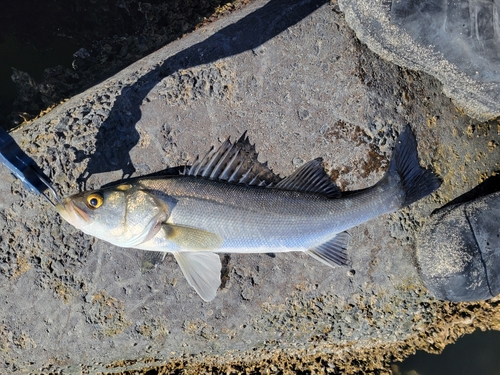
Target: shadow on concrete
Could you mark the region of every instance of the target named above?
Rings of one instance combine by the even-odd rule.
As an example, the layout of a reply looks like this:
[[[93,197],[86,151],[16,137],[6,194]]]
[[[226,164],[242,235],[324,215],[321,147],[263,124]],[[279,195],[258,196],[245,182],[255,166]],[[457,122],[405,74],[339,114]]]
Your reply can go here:
[[[494,193],[500,190],[500,171],[496,171],[495,175],[491,176],[481,183],[469,191],[457,197],[443,206],[435,210],[434,210],[432,214],[436,214],[442,210],[455,205],[466,203],[471,201]]]
[[[92,174],[122,170],[122,179],[129,178],[135,172],[135,168],[130,157],[130,151],[139,142],[139,134],[135,127],[141,116],[140,105],[149,92],[164,78],[179,70],[209,63],[256,48],[306,17],[329,0],[271,0],[267,4],[236,22],[222,29],[205,40],[190,47],[165,60],[163,64],[141,77],[137,82],[132,85],[125,87],[117,98],[108,118],[101,125],[96,137],[96,150],[92,155],[87,154],[82,150],[77,162],[89,159],[87,167],[78,180],[79,184],[85,188],[88,179]]]

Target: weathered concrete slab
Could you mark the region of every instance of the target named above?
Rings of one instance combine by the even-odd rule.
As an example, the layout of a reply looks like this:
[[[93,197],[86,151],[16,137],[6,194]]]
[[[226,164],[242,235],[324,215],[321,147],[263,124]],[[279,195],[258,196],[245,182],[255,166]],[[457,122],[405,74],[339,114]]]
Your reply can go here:
[[[205,27],[135,63],[117,75],[71,99],[39,119],[13,133],[16,140],[39,163],[64,195],[78,191],[84,183],[88,189],[132,174],[141,175],[188,162],[228,136],[236,137],[246,130],[262,156],[275,171],[285,176],[305,161],[322,155],[331,174],[344,189],[353,190],[372,185],[382,176],[398,131],[411,122],[417,135],[423,165],[432,165],[445,181],[438,193],[396,214],[379,218],[353,230],[350,248],[351,267],[331,269],[301,254],[225,256],[225,280],[215,300],[205,304],[191,289],[171,256],[150,272],[141,272],[141,252],[117,248],[78,232],[66,223],[40,198],[27,194],[19,183],[4,171],[0,182],[1,278],[0,339],[3,371],[13,373],[39,372],[84,373],[113,372],[164,365],[175,370],[184,367],[195,374],[204,366],[238,372],[245,366],[268,371],[305,368],[326,370],[386,369],[391,360],[401,358],[419,346],[433,351],[475,327],[490,328],[495,325],[487,320],[499,310],[493,305],[464,306],[433,301],[419,280],[414,257],[414,232],[433,209],[468,190],[499,167],[497,123],[476,124],[456,110],[449,99],[442,95],[440,84],[428,76],[406,71],[382,60],[356,41],[335,4],[314,0],[258,1],[228,18]],[[462,308],[475,316],[469,321],[463,319]]]

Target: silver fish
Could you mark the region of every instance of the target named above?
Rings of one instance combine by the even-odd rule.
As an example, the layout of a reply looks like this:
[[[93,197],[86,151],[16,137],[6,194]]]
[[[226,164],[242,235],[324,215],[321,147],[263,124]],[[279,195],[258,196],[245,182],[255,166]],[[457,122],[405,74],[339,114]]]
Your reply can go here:
[[[330,266],[347,264],[346,250],[349,237],[346,230],[383,214],[393,212],[426,196],[438,188],[441,182],[431,171],[420,167],[415,138],[409,125],[398,138],[388,169],[383,178],[370,188],[342,194],[340,190],[325,172],[320,158],[308,162],[284,179],[279,178],[264,164],[257,161],[257,154],[245,134],[233,145],[228,138],[217,150],[212,149],[205,157],[184,168],[178,175],[144,177],[123,181],[105,188],[79,193],[66,198],[55,207],[64,219],[82,231],[118,246],[152,251],[173,253],[189,283],[206,302],[213,299],[220,284],[221,261],[216,253],[249,253],[301,251]]]

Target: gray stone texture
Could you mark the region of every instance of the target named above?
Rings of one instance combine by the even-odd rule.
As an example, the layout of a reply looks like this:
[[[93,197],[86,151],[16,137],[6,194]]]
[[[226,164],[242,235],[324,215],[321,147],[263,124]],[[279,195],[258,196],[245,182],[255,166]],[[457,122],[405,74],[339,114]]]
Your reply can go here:
[[[454,301],[475,301],[494,297],[500,293],[500,196],[500,192],[496,192],[464,204],[456,204],[441,210],[432,217],[420,233],[417,250],[417,256],[422,278],[425,284],[437,298]]]
[[[171,255],[150,271],[141,270],[141,251],[115,247],[81,233],[63,221],[43,199],[29,193],[3,168],[0,183],[0,281],[0,327],[1,373],[106,373],[182,364],[223,369],[229,373],[244,372],[245,366],[253,366],[263,373],[312,368],[325,372],[388,371],[390,361],[402,358],[417,347],[435,350],[478,325],[489,328],[488,316],[497,310],[480,307],[466,310],[476,318],[465,320],[458,307],[434,300],[419,279],[414,252],[414,233],[433,210],[476,185],[482,178],[500,169],[497,145],[500,141],[497,123],[478,124],[462,114],[441,91],[441,84],[430,76],[402,69],[379,58],[356,40],[335,3],[313,0],[258,1],[163,48],[12,133],[13,137],[52,179],[63,196],[84,188],[93,188],[130,175],[136,176],[187,163],[230,135],[235,140],[244,130],[273,170],[285,177],[304,162],[321,155],[328,171],[344,191],[371,186],[382,177],[398,132],[409,122],[416,133],[422,164],[432,166],[443,179],[443,187],[435,194],[395,214],[382,216],[352,230],[349,251],[351,267],[331,269],[303,254],[256,254],[223,256],[223,283],[214,301],[205,304],[189,286]]]
[[[500,113],[498,103],[500,96],[500,42],[498,10],[493,3],[476,0],[469,1],[427,0],[396,0],[392,1],[374,0],[339,0],[339,4],[350,27],[354,29],[358,38],[372,50],[384,58],[406,68],[425,72],[438,78],[443,84],[443,91],[463,110],[470,116],[480,121],[485,121],[498,117]]]

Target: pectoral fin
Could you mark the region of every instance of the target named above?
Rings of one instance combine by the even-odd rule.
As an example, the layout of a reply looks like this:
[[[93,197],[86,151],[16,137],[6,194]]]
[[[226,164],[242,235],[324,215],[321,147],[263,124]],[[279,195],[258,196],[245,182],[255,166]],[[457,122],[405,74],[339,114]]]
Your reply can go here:
[[[333,268],[336,265],[347,265],[348,259],[346,254],[346,250],[350,236],[347,232],[341,232],[334,237],[328,241],[320,245],[306,251],[306,253],[321,262]]]
[[[216,234],[199,229],[183,226],[171,224],[163,224],[163,229],[165,234],[168,239],[179,246],[182,250],[197,250],[201,251],[205,250],[214,250],[220,248],[223,242],[222,238]]]
[[[174,252],[173,254],[180,266],[182,271],[188,282],[196,291],[204,301],[210,301],[214,299],[216,295],[216,292],[221,283],[221,264],[219,256],[216,254],[208,252]]]

